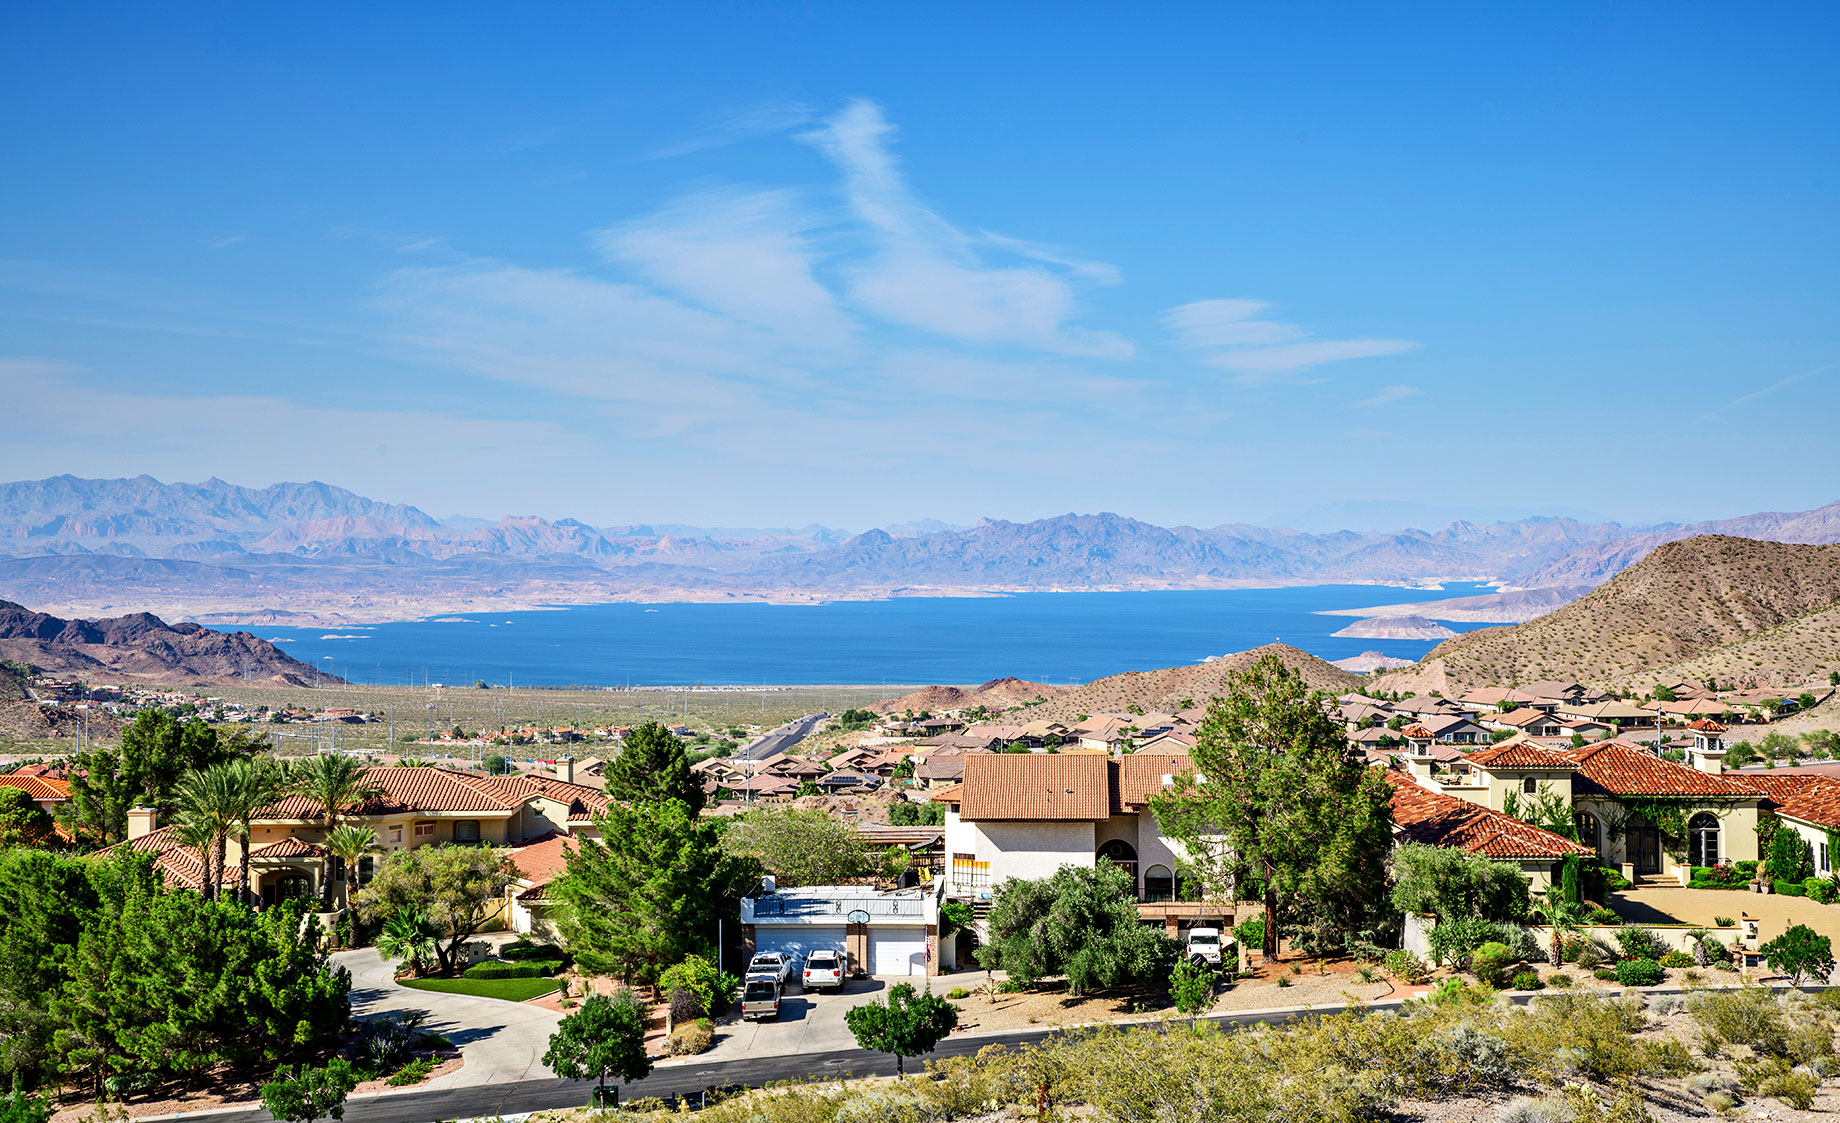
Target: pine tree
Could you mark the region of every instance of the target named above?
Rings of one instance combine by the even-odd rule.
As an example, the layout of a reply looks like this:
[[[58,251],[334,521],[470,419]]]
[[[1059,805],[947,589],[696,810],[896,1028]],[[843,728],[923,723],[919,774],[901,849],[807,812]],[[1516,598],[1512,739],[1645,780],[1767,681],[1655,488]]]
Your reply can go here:
[[[700,812],[705,800],[702,785],[690,768],[685,745],[658,722],[648,722],[622,735],[620,753],[605,769],[604,789],[608,797],[628,802],[656,802],[675,800],[686,804],[693,814]]]

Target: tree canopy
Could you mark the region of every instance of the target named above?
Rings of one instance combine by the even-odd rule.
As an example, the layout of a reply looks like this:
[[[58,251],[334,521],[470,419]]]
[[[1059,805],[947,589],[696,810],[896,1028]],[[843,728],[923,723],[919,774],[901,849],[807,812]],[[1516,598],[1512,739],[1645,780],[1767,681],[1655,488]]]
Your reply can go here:
[[[54,830],[53,818],[22,789],[10,787],[0,787],[0,847],[43,845],[52,837]]]
[[[892,987],[885,1002],[871,1001],[845,1011],[846,1022],[861,1047],[896,1056],[898,1076],[904,1077],[904,1059],[930,1052],[958,1025],[957,1008],[929,991],[919,994],[911,984],[903,983]]]
[[[732,917],[733,901],[758,875],[758,864],[723,852],[721,824],[699,821],[691,808],[680,800],[657,803],[611,804],[597,822],[600,838],[582,838],[579,848],[567,856],[567,869],[549,888],[560,899],[559,924],[577,961],[593,972],[619,975],[625,981],[655,982],[660,971],[692,954],[711,955],[718,918]]]
[[[79,754],[72,760],[70,799],[59,813],[74,835],[105,844],[126,838],[128,810],[138,805],[152,806],[163,820],[178,810],[176,791],[182,776],[253,752],[257,744],[242,731],[226,739],[200,719],[180,723],[161,710],[143,709],[123,728],[119,745],[100,744]]]
[[[609,798],[629,802],[681,801],[695,814],[703,808],[705,797],[701,783],[691,770],[686,748],[663,724],[653,721],[629,730],[622,736],[620,752],[604,771],[604,790]]]
[[[622,989],[613,996],[596,994],[586,999],[575,1012],[563,1018],[549,1040],[549,1046],[541,1061],[561,1078],[577,1080],[593,1077],[603,1089],[608,1073],[618,1075],[624,1083],[644,1078],[653,1067],[645,1049],[646,1008],[630,990]]]
[[[827,885],[851,882],[872,874],[879,864],[861,831],[819,809],[802,809],[789,807],[761,807],[733,821],[722,834],[722,848],[734,857],[752,859],[785,886]]]
[[[1395,907],[1405,913],[1435,913],[1442,920],[1480,919],[1494,921],[1522,921],[1530,909],[1529,884],[1519,866],[1453,848],[1409,842],[1397,848],[1393,857],[1395,882],[1390,896]]]
[[[1151,806],[1165,834],[1187,854],[1189,873],[1201,881],[1205,892],[1263,901],[1267,914],[1264,954],[1276,956],[1280,923],[1306,918],[1346,934],[1373,922],[1374,910],[1385,900],[1386,858],[1391,849],[1390,788],[1379,770],[1365,767],[1330,712],[1327,696],[1310,690],[1301,673],[1267,655],[1228,680],[1226,696],[1214,699],[1196,736],[1192,771],[1177,778],[1173,789],[1154,798]]]
[[[997,885],[988,922],[990,940],[976,952],[980,965],[1004,970],[1011,980],[1026,986],[1052,975],[1065,974],[1075,995],[1093,989],[1165,979],[1180,950],[1173,940],[1140,922],[1131,877],[1107,859],[1092,868],[1064,866],[1047,879],[1008,879]]]
[[[369,883],[355,896],[359,913],[367,922],[378,923],[402,911],[421,912],[446,938],[435,945],[436,956],[443,970],[454,966],[460,947],[500,914],[506,890],[517,875],[508,848],[435,844],[392,853]]]

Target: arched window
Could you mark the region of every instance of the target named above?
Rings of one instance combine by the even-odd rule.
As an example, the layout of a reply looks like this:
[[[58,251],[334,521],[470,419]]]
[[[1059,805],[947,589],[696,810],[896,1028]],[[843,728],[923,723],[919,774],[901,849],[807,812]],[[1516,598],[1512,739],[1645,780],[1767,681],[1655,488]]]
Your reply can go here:
[[[1167,866],[1156,864],[1146,869],[1143,886],[1143,897],[1146,902],[1166,902],[1174,899],[1175,889],[1173,873]]]
[[[1720,826],[1718,818],[1709,812],[1700,812],[1692,817],[1688,825],[1689,863],[1695,866],[1712,866],[1717,864],[1720,858]]]
[[[1537,783],[1535,778],[1531,777],[1525,777],[1522,782],[1522,790],[1524,794],[1531,795],[1537,794]]]
[[[1575,823],[1581,843],[1598,851],[1601,859],[1602,853],[1602,839],[1598,818],[1590,811],[1580,811],[1575,814]]]
[[[1096,856],[1101,860],[1109,860],[1127,872],[1131,878],[1134,893],[1137,888],[1137,853],[1132,845],[1121,839],[1113,839],[1104,843],[1098,848]]]

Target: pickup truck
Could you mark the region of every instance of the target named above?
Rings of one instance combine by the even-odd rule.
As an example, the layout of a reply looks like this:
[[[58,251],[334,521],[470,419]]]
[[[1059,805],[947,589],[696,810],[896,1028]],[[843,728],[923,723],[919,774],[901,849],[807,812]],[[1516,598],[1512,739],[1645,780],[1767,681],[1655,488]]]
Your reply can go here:
[[[746,976],[767,975],[774,977],[782,988],[790,984],[794,971],[794,965],[791,958],[780,953],[770,952],[756,954],[749,962],[745,971]]]
[[[841,992],[844,982],[844,967],[841,955],[836,950],[820,949],[809,952],[805,959],[802,977],[802,986],[807,991],[825,988],[833,988]]]
[[[774,975],[750,975],[744,982],[741,1007],[742,1019],[747,1020],[772,1018],[776,1020],[779,1012],[781,993],[780,982]]]

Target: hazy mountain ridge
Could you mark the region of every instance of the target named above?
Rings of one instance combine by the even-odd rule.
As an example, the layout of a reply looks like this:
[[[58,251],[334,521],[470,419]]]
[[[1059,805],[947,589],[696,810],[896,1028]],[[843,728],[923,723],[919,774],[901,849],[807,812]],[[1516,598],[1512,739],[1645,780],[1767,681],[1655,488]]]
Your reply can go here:
[[[0,601],[0,657],[89,681],[196,682],[270,682],[304,687],[317,681],[343,682],[289,656],[272,644],[245,632],[226,633],[207,629],[195,623],[168,624],[152,614],[136,613],[109,619],[65,619],[31,610],[12,602]]]
[[[1768,513],[1702,524],[1634,527],[1544,517],[1489,524],[1457,521],[1439,530],[1311,533],[1241,524],[1163,527],[1111,513],[1070,514],[1026,522],[988,519],[963,529],[933,530],[914,522],[847,536],[823,526],[761,531],[653,525],[597,527],[573,519],[432,517],[412,506],[383,503],[320,482],[247,489],[218,480],[169,485],[150,478],[93,481],[64,476],[0,485],[0,596],[89,612],[139,606],[224,619],[282,605],[328,618],[404,618],[436,611],[608,600],[762,599],[787,600],[1053,590],[1215,588],[1259,584],[1488,580],[1521,587],[1595,584],[1667,540],[1709,531],[1803,542],[1840,542],[1840,502],[1808,513]]]

